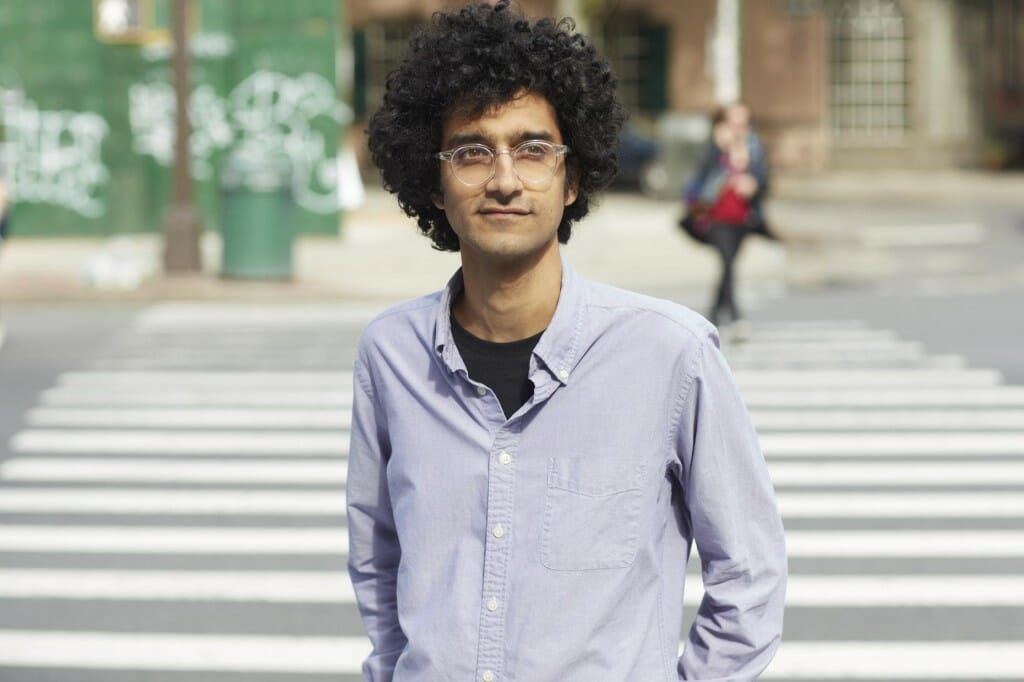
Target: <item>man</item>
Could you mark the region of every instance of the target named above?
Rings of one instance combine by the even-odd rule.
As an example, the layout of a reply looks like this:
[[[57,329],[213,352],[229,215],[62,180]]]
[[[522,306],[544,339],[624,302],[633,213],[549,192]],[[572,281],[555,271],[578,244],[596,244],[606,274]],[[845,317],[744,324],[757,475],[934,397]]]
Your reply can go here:
[[[383,106],[369,123],[369,145],[386,185],[439,249],[458,250],[463,265],[443,291],[390,309],[369,324],[357,352],[348,482],[349,572],[373,649],[362,670],[370,681],[656,682],[666,680],[752,680],[766,667],[780,641],[785,577],[783,533],[759,444],[707,321],[681,306],[584,281],[558,251],[614,170],[614,144],[623,118],[608,66],[568,23],[526,22],[502,2],[436,15],[429,27],[413,35],[409,57],[389,79]],[[682,655],[678,658],[686,564],[692,539],[699,550],[706,592]]]

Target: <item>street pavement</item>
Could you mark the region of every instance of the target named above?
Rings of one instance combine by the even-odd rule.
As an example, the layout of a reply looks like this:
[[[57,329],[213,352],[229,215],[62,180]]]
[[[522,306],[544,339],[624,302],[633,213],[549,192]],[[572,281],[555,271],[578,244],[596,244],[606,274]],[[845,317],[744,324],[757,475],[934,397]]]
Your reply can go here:
[[[102,309],[89,325],[72,309],[32,331],[26,315],[8,315],[9,339],[0,356],[0,377],[21,377],[21,398],[0,394],[0,573],[0,680],[7,682],[249,682],[354,681],[367,648],[345,571],[344,481],[351,394],[351,362],[360,329],[381,303],[319,304],[161,303],[132,314]],[[1024,680],[1024,386],[1006,384],[1001,373],[835,310],[836,315],[757,317],[746,340],[725,347],[762,441],[786,526],[791,569],[785,642],[764,680]],[[27,380],[19,365],[46,354],[49,342],[65,360],[45,382]],[[688,584],[687,609],[692,614],[701,592],[696,573]],[[748,290],[745,298],[763,313],[779,305]]]

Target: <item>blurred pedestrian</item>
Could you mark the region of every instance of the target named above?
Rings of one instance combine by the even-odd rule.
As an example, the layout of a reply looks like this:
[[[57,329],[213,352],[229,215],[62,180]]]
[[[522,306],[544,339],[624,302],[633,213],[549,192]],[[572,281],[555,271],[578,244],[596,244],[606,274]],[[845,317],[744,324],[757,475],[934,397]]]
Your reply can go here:
[[[745,237],[752,232],[773,238],[764,219],[762,201],[768,186],[769,171],[764,147],[750,126],[749,109],[741,102],[717,110],[712,114],[710,138],[684,190],[686,214],[681,224],[691,236],[715,248],[721,260],[720,276],[708,318],[713,324],[721,326],[739,321],[742,317],[735,299],[735,262]]]
[[[771,230],[764,214],[763,201],[768,193],[770,177],[770,168],[765,148],[751,121],[750,108],[744,102],[736,102],[724,108],[725,121],[736,139],[741,140],[747,149],[751,175],[758,181],[758,187],[749,199],[750,210],[749,223],[750,231],[770,239],[778,239],[777,235]]]
[[[387,188],[439,250],[459,252],[462,265],[443,290],[387,310],[369,324],[357,348],[347,490],[349,573],[373,650],[363,666],[364,679],[377,682],[433,680],[607,681],[685,679],[753,680],[767,667],[781,639],[786,564],[783,533],[762,451],[710,324],[683,306],[587,281],[577,274],[559,248],[614,174],[614,146],[624,117],[609,65],[569,21],[529,21],[503,2],[435,14],[429,26],[415,32],[405,61],[388,79],[383,105],[369,123],[369,147]],[[681,657],[678,652],[687,561],[693,541],[700,552],[705,593]]]

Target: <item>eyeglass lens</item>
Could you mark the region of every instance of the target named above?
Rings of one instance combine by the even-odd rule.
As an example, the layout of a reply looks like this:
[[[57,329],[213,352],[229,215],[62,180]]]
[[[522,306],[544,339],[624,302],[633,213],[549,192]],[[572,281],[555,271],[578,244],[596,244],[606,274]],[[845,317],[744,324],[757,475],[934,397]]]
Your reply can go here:
[[[510,151],[514,168],[519,177],[526,182],[538,182],[548,179],[553,173],[557,164],[557,153],[554,146],[543,142],[527,142],[516,147]],[[455,150],[451,159],[452,169],[458,179],[469,185],[482,184],[490,179],[495,165],[496,155],[487,147],[480,145],[468,145]]]

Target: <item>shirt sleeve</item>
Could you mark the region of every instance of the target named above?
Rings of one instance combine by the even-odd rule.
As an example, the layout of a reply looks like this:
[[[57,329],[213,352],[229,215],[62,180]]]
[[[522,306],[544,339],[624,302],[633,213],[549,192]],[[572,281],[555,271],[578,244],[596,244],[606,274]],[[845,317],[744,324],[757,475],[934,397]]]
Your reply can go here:
[[[727,365],[717,346],[717,336],[704,342],[691,370],[677,433],[677,453],[681,460],[685,510],[700,557],[705,593],[678,663],[680,679],[731,682],[754,680],[767,667],[781,641],[787,569],[783,528],[759,441]]]
[[[396,583],[401,552],[392,511],[386,474],[386,466],[390,451],[385,418],[378,406],[363,364],[357,360],[354,375],[354,390],[347,484],[347,519],[349,535],[348,569],[363,622],[374,649],[363,665],[364,679],[368,682],[391,682],[395,665],[408,641],[399,624],[396,593]]]

